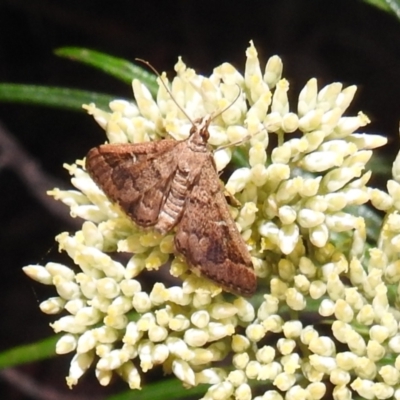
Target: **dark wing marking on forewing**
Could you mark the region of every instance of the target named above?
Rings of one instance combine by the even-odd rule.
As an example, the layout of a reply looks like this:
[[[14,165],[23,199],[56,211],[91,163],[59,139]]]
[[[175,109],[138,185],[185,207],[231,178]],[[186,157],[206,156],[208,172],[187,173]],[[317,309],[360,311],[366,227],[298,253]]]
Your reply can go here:
[[[119,204],[130,217],[140,226],[145,227],[155,225],[161,208],[169,189],[169,185],[172,178],[171,173],[175,172],[178,159],[179,146],[181,142],[172,140],[161,140],[152,142],[136,144],[108,144],[91,149],[86,158],[86,168],[89,174],[110,200]]]
[[[254,273],[251,258],[245,243],[238,230],[230,214],[226,200],[221,191],[218,175],[211,162],[204,165],[197,181],[194,185],[186,200],[184,213],[178,226],[175,238],[175,246],[177,251],[184,255],[190,267],[220,285],[227,290],[245,296],[251,296],[256,291],[256,277]]]

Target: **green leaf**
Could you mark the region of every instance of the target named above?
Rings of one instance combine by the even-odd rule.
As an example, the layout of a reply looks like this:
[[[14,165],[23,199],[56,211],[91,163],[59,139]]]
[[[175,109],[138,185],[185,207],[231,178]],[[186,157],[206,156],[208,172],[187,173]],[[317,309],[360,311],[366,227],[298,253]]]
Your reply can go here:
[[[140,391],[129,391],[107,397],[106,400],[132,400],[133,398],[136,400],[177,400],[185,398],[186,399],[191,396],[196,396],[202,397],[209,386],[204,385],[200,385],[190,389],[186,389],[182,386],[182,382],[175,379],[164,379],[164,380],[149,384],[143,385],[143,389]]]
[[[392,164],[391,160],[387,157],[382,155],[379,155],[375,153],[368,162],[366,169],[372,171],[375,177],[378,175],[382,175],[382,179],[384,176],[386,182],[389,176],[389,180],[392,176]]]
[[[87,91],[67,88],[53,87],[31,85],[15,84],[0,83],[0,101],[15,102],[30,104],[35,104],[64,109],[70,109],[76,111],[82,111],[82,104],[94,102],[99,108],[108,109],[108,105],[111,100],[114,100],[114,96]]]
[[[156,81],[156,76],[145,69],[134,64],[126,60],[93,50],[75,47],[66,47],[55,50],[56,55],[64,57],[87,64],[115,77],[120,80],[130,85],[133,79],[139,79],[151,92],[154,97],[157,92],[158,88]]]
[[[24,364],[36,361],[50,358],[56,355],[55,350],[55,345],[60,336],[52,336],[52,337],[27,345],[18,346],[18,347],[4,351],[0,353],[0,368],[6,368]]]
[[[236,147],[233,152],[231,161],[233,164],[234,165],[238,167],[249,167],[248,156],[246,155],[244,150],[238,147]]]
[[[399,19],[400,17],[400,0],[363,0],[366,2],[385,11],[394,13]]]

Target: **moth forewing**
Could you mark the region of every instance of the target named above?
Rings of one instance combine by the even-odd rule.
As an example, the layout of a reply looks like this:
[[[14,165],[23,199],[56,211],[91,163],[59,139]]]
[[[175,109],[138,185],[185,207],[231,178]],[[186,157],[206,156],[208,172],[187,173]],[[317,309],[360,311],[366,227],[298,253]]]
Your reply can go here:
[[[196,120],[191,128],[189,137],[183,141],[165,140],[136,144],[106,144],[90,150],[86,158],[86,168],[89,174],[110,200],[117,203],[135,223],[141,227],[152,227],[164,235],[176,226],[175,249],[184,256],[190,268],[216,283],[226,290],[244,296],[250,296],[256,291],[256,278],[248,249],[230,214],[226,200],[222,192],[212,153],[208,148],[207,142],[209,137],[208,127],[212,119],[208,117]]]

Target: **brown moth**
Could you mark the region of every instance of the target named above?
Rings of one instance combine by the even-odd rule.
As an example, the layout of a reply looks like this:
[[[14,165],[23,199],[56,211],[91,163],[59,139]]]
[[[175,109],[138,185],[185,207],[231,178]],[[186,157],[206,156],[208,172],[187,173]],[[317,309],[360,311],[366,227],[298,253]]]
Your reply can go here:
[[[191,269],[221,286],[224,290],[245,296],[250,296],[255,292],[257,283],[249,251],[230,214],[226,200],[221,188],[212,152],[208,148],[210,117],[204,117],[193,122],[189,137],[180,141],[170,139],[136,144],[105,144],[90,150],[86,158],[86,169],[91,177],[111,201],[117,203],[137,225],[144,228],[152,227],[161,234],[165,234],[176,227],[174,242],[176,251],[183,255]]]

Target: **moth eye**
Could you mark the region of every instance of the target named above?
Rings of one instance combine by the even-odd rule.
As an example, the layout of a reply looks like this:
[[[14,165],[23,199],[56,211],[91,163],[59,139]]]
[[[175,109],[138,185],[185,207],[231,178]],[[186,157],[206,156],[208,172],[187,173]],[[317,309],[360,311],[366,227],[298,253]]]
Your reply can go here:
[[[208,140],[210,136],[209,132],[207,128],[203,128],[205,129],[202,129],[200,134],[204,141],[208,141]]]

